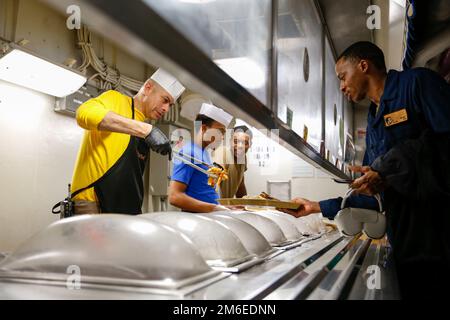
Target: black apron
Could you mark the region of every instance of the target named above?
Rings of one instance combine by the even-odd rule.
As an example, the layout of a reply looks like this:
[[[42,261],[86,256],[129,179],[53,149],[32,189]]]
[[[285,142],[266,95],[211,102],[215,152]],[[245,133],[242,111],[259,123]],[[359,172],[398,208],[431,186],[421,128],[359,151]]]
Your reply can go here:
[[[135,215],[142,213],[141,209],[143,201],[144,191],[143,176],[149,152],[149,148],[142,138],[131,136],[129,143],[125,151],[116,163],[100,178],[96,181],[93,185],[102,213],[118,213]],[[135,118],[134,100],[132,98],[132,119]]]

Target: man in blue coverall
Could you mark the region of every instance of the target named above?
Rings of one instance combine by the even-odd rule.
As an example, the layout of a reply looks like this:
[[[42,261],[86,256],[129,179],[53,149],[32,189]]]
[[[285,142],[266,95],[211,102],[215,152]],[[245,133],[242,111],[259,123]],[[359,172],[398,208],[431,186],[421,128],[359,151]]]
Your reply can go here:
[[[386,71],[383,52],[375,45],[369,42],[357,42],[345,50],[337,60],[335,70],[340,82],[340,89],[349,100],[357,102],[367,97],[371,102],[367,120],[366,141],[366,149],[363,162],[364,167],[355,167],[353,171],[362,172],[363,176],[351,185],[360,193],[350,197],[346,203],[346,207],[355,207],[377,209],[377,202],[369,196],[381,191],[386,212],[388,237],[393,249],[393,256],[398,275],[401,293],[404,298],[431,297],[449,286],[450,258],[450,116],[450,85],[436,73],[424,68],[415,68],[400,72],[393,70]],[[333,218],[340,209],[342,198],[331,199],[318,202],[297,198],[293,200],[302,205],[298,211],[290,213],[298,217],[320,212],[326,217]]]

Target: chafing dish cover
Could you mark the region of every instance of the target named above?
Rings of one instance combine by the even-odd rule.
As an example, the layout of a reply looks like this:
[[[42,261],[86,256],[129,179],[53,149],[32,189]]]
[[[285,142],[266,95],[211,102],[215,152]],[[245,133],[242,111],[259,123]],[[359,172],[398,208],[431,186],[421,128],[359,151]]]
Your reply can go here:
[[[257,255],[257,256],[262,258],[276,251],[269,243],[263,235],[255,228],[251,225],[237,218],[221,214],[205,214],[206,217],[212,219],[216,220],[222,223],[228,227],[239,238],[245,247],[249,252]]]
[[[320,213],[316,213],[318,214],[311,214],[307,216],[299,218],[300,219],[306,224],[307,224],[309,228],[313,231],[313,233],[319,234],[325,232],[326,230],[326,226],[322,219],[322,214]]]
[[[234,211],[230,212],[228,211],[224,211],[219,213],[237,218],[243,221],[248,223],[257,229],[266,239],[272,246],[281,246],[288,241],[285,236],[280,227],[276,223],[269,219],[265,217],[256,214],[243,211]]]
[[[27,241],[0,263],[0,277],[11,272],[26,275],[37,275],[31,278],[47,278],[52,275],[51,279],[59,279],[58,275],[63,275],[66,279],[69,268],[74,266],[78,267],[82,277],[82,281],[99,283],[116,284],[128,284],[164,288],[176,288],[183,284],[191,283],[189,279],[205,278],[206,274],[217,274],[206,263],[190,241],[180,233],[167,227],[151,221],[134,216],[114,214],[103,214],[101,215],[87,215],[60,220],[52,224]]]
[[[167,225],[176,229],[184,234],[191,240],[210,266],[217,267],[231,267],[237,265],[255,257],[247,251],[240,240],[228,227],[214,220],[206,218],[200,214],[180,212],[160,212],[156,213],[147,213],[140,216]]]
[[[266,211],[261,211],[255,212],[256,214],[261,215],[272,220],[273,221],[280,227],[284,234],[287,239],[291,241],[296,241],[301,239],[302,235],[297,228],[294,223],[284,216],[275,211],[272,211],[268,210]]]
[[[289,214],[277,211],[274,211],[278,214],[282,216],[292,222],[296,227],[300,233],[306,236],[311,235],[315,233],[313,229],[310,226],[304,219],[304,217],[301,217],[297,218]]]

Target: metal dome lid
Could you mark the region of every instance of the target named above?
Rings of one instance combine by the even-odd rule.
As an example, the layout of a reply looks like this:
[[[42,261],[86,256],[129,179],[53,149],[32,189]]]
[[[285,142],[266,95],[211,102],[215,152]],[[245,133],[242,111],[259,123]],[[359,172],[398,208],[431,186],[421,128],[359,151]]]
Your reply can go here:
[[[26,242],[0,262],[0,277],[60,281],[66,282],[72,271],[78,269],[83,283],[141,287],[165,289],[175,289],[214,277],[219,274],[208,266],[189,239],[175,230],[154,222],[134,216],[114,214],[103,214],[101,215],[85,215],[61,220],[51,224]]]
[[[260,211],[254,212],[254,213],[265,217],[272,220],[273,221],[280,227],[284,234],[287,240],[292,241],[298,241],[302,239],[303,237],[294,224],[290,220],[283,216],[276,213],[277,212],[266,210],[268,211]]]
[[[308,236],[315,233],[314,231],[306,221],[301,217],[297,218],[289,214],[276,210],[268,210],[271,212],[284,218],[289,220],[290,222],[294,224],[297,229],[302,235],[307,236]]]
[[[200,214],[181,212],[159,212],[157,213],[149,213],[140,215],[140,217],[152,220],[169,226],[181,232],[191,240],[209,265],[216,268],[225,268],[234,267],[257,257],[247,251],[241,241],[228,227],[221,223],[212,219],[209,219]]]
[[[219,213],[215,213],[211,214],[205,214],[206,218],[217,220],[227,226],[241,241],[246,249],[251,253],[256,255],[261,258],[266,258],[273,257],[279,250],[273,248],[262,234],[254,227],[250,224],[243,221],[237,218]]]
[[[234,217],[248,223],[258,230],[266,239],[272,246],[283,246],[289,243],[280,227],[276,223],[271,220],[267,218],[257,214],[244,211],[225,211],[221,212],[216,212],[221,214]]]

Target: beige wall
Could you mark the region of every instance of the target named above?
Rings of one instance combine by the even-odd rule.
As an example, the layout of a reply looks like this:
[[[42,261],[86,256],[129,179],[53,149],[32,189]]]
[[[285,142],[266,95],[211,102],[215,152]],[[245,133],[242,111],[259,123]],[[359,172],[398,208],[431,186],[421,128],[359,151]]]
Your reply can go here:
[[[245,179],[248,195],[257,195],[263,191],[267,192],[267,180],[292,180],[292,197],[301,197],[316,201],[324,199],[332,198],[343,195],[347,189],[345,185],[335,183],[330,177],[322,177],[318,169],[314,168],[299,158],[283,147],[275,144],[266,138],[262,138],[262,134],[256,133],[253,147],[248,154],[248,169],[245,175]],[[269,147],[271,159],[265,168],[261,168],[255,159],[254,154],[258,145],[265,145],[266,143]],[[313,177],[293,178],[294,171],[294,164],[302,166],[305,171],[312,171]]]
[[[77,126],[74,118],[68,117],[53,112],[54,98],[47,95],[23,88],[0,80],[0,146],[0,212],[0,251],[9,251],[38,231],[59,218],[51,213],[51,208],[53,204],[67,196],[67,183],[70,182],[79,143],[83,130]]]
[[[52,205],[67,196],[67,184],[70,182],[79,144],[83,131],[77,126],[74,118],[58,114],[53,111],[56,98],[4,82],[0,82],[0,168],[0,251],[8,251],[13,249],[20,243],[59,217],[50,213]],[[81,51],[76,45],[76,32],[66,28],[66,17],[36,0],[0,0],[0,37],[12,41],[28,40],[26,47],[36,54],[62,65],[67,58],[77,59],[76,67],[81,63]],[[118,68],[121,73],[141,81],[145,80],[154,68],[126,53],[109,42],[93,33],[93,46],[99,56],[107,63]]]

